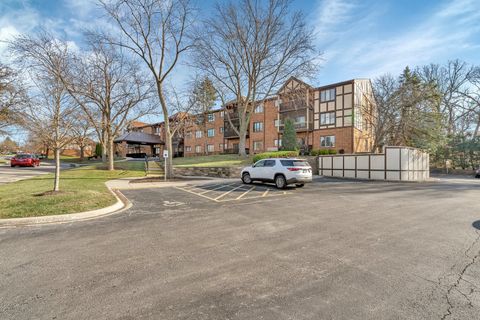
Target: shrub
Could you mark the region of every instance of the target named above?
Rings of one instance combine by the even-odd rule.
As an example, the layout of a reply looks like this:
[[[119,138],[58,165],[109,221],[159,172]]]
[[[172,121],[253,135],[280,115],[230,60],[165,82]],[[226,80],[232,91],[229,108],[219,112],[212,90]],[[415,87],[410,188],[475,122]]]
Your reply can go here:
[[[102,156],[102,153],[103,149],[101,144],[99,143],[97,143],[95,147],[95,156],[100,157]]]
[[[313,149],[315,150],[311,150],[310,153],[311,156],[326,155],[333,154],[337,154],[337,151],[334,149]]]
[[[271,158],[283,158],[296,157],[300,154],[299,153],[298,151],[278,151],[274,152],[267,152],[254,155],[253,159],[253,163],[254,163],[262,159]]]
[[[284,131],[282,137],[283,150],[293,151],[298,149],[297,141],[297,137],[294,123],[292,119],[288,118],[287,117],[284,121]]]

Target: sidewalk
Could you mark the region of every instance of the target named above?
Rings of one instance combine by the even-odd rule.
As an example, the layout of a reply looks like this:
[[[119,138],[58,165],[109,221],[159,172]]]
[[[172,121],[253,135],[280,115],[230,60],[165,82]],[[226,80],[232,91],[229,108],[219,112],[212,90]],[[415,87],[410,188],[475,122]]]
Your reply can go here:
[[[227,182],[231,182],[236,180],[240,181],[239,179],[233,178],[228,179],[226,178],[193,177],[183,177],[179,179],[172,181],[138,182],[134,182],[132,181],[144,179],[144,177],[140,177],[138,178],[126,178],[111,180],[106,182],[107,187],[111,189],[118,190],[129,190],[142,189],[155,188],[176,187],[180,187],[194,184],[197,185]]]

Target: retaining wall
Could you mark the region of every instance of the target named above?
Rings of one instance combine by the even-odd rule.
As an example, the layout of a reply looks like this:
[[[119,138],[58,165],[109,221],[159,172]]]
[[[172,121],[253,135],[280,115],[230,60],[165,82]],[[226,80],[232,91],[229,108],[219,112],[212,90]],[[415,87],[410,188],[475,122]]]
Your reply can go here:
[[[241,167],[174,167],[174,175],[189,176],[206,176],[210,177],[231,178],[240,178],[240,173],[242,169]]]

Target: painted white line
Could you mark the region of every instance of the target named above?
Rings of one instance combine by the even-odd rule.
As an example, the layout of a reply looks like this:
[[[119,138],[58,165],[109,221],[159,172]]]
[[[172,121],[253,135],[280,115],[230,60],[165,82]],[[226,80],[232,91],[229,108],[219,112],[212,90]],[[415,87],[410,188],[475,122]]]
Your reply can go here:
[[[252,187],[243,193],[234,200],[238,200],[240,199],[254,189],[255,189],[255,186]]]
[[[207,199],[212,200],[218,202],[216,199],[212,198],[209,197],[202,194],[197,193],[187,189],[185,189],[181,187],[175,187],[175,188],[192,194],[203,197]]]
[[[262,197],[265,197],[268,193],[270,189],[267,189],[262,195]]]
[[[242,185],[240,185],[232,189],[227,192],[222,194],[216,198],[214,199],[217,200],[229,194],[235,190],[239,189],[240,188],[244,186]]]
[[[217,190],[222,189],[222,188],[231,186],[231,185],[235,183],[231,183],[229,184],[223,184],[219,186],[212,189],[209,189],[200,193],[201,194],[203,194],[208,193],[208,192]],[[197,189],[199,189],[198,187]]]

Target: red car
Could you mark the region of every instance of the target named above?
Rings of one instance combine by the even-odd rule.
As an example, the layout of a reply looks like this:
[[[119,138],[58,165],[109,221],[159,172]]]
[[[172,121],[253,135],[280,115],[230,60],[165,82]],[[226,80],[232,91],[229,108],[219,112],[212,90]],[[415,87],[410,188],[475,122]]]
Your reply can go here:
[[[11,167],[20,166],[28,166],[33,167],[38,166],[40,165],[40,161],[38,157],[34,155],[30,154],[18,154],[12,158],[11,159]]]

